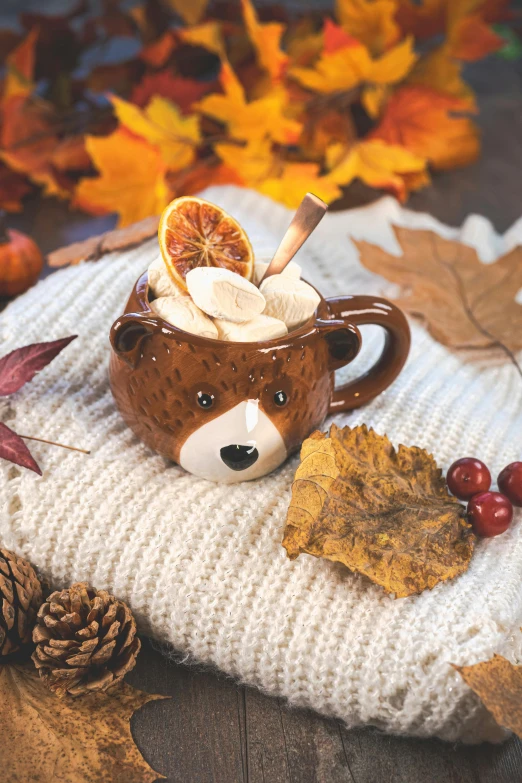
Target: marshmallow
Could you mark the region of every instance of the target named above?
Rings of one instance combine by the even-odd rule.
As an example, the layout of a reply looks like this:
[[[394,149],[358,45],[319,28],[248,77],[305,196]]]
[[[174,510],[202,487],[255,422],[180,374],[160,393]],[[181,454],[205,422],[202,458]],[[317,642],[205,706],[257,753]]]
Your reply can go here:
[[[175,297],[184,295],[185,293],[172,279],[166,267],[161,254],[148,266],[148,284],[153,293],[157,297]]]
[[[241,276],[228,270],[214,267],[198,267],[188,272],[186,279],[188,290],[196,305],[208,315],[216,318],[229,320],[235,323],[242,323],[248,321],[263,312],[265,305],[265,300],[258,288]]]
[[[290,261],[281,273],[284,276],[290,277],[294,279],[300,279],[301,275],[301,268],[296,262]],[[259,286],[264,275],[268,268],[269,263],[261,262],[256,262],[254,268],[254,282],[256,286]]]
[[[182,296],[170,297],[161,297],[151,302],[151,309],[162,318],[169,323],[184,331],[194,334],[209,338],[217,339],[218,335],[218,330],[210,318],[209,318],[197,307],[189,296]]]
[[[219,339],[238,342],[252,342],[262,340],[269,340],[286,335],[288,331],[286,325],[280,320],[261,314],[248,321],[241,324],[237,324],[226,320],[219,319],[215,319],[214,323],[217,328]]]
[[[315,311],[320,301],[320,297],[313,287],[302,281],[281,274],[268,277],[261,285],[260,289],[266,300],[265,314],[283,321],[289,330],[297,328],[306,322]]]

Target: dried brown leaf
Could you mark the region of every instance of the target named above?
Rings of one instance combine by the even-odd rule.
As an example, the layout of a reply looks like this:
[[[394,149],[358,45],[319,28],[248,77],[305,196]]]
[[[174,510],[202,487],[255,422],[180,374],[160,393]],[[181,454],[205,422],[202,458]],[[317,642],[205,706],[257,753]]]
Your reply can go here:
[[[381,248],[364,241],[353,241],[359,250],[361,263],[368,269],[401,286],[403,292],[396,302],[406,311],[423,319],[433,337],[443,344],[455,348],[484,348],[501,347],[509,355],[522,348],[522,306],[514,299],[522,285],[522,247],[515,248],[490,265],[482,263],[474,249],[456,241],[446,239],[429,230],[414,230],[395,226],[394,231],[402,252],[400,256],[392,255]]]
[[[59,700],[46,687],[31,664],[21,666],[0,665],[0,735],[2,739],[2,779],[14,783],[27,783],[30,779],[42,783],[55,783],[59,780],[69,783],[101,782],[122,783],[151,783],[162,777],[149,766],[134,743],[130,729],[130,720],[134,712],[146,703],[163,697],[142,692],[125,683],[107,694],[101,693],[84,696],[77,700]]]
[[[396,452],[386,436],[380,436],[364,425],[351,429],[331,426],[330,436],[317,432],[303,443],[300,465],[296,473],[283,541],[289,557],[294,560],[302,552],[342,563],[351,570],[363,574],[398,598],[419,593],[466,571],[473,552],[475,538],[467,521],[464,507],[448,493],[441,471],[429,453],[417,447],[400,446]]]
[[[469,666],[454,666],[466,683],[479,697],[498,724],[514,732],[522,740],[522,666],[515,666],[500,655],[495,655],[488,661]]]

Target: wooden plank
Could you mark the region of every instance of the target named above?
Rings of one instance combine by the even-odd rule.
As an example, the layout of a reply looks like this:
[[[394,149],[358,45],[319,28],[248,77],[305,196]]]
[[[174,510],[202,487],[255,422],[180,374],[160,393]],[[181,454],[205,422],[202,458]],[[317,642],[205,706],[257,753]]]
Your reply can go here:
[[[138,745],[153,768],[167,776],[167,780],[176,783],[245,783],[243,768],[243,750],[238,711],[238,695],[240,687],[223,677],[218,677],[212,672],[173,663],[152,648],[150,642],[143,640],[144,644],[135,669],[128,677],[128,681],[137,688],[170,696],[170,700],[157,703],[159,709],[150,711],[148,704],[133,720],[133,731]]]
[[[290,708],[278,699],[269,698],[248,687],[245,691],[245,711],[248,765],[248,783],[334,783],[355,783],[349,770],[337,724],[334,720],[327,720],[312,712]]]

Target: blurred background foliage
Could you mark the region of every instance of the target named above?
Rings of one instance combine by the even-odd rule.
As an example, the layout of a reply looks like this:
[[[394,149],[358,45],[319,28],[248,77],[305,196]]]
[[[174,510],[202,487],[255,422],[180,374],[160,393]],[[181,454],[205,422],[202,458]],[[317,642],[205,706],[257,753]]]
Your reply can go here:
[[[45,3],[5,3],[0,14],[0,47],[2,71],[0,142],[0,207],[19,212],[28,196],[38,192],[96,216],[116,213],[121,226],[159,212],[174,196],[196,193],[211,183],[247,185],[293,208],[308,189],[330,203],[338,202],[362,182],[379,192],[390,192],[405,202],[409,193],[427,186],[434,172],[467,166],[480,155],[476,97],[467,79],[469,65],[488,57],[518,60],[522,17],[516,3],[502,0],[339,0],[334,4],[308,2],[272,4],[240,0],[145,0],[141,2],[49,0]]]

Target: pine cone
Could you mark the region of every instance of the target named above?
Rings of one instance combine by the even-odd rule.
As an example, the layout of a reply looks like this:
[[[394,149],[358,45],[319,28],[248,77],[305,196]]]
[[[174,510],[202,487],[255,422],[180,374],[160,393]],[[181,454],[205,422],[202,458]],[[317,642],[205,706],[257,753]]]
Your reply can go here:
[[[52,691],[59,697],[76,696],[95,691],[104,691],[120,682],[128,671],[133,668],[141,645],[136,635],[136,623],[128,606],[102,590],[98,591],[84,583],[75,583],[69,589],[52,593],[40,608],[33,634],[33,640],[37,645],[32,657],[40,675]]]
[[[32,566],[25,560],[11,552],[0,548],[0,661],[6,656],[19,651],[21,647],[31,642],[32,631],[38,609],[43,600],[41,585]]]

